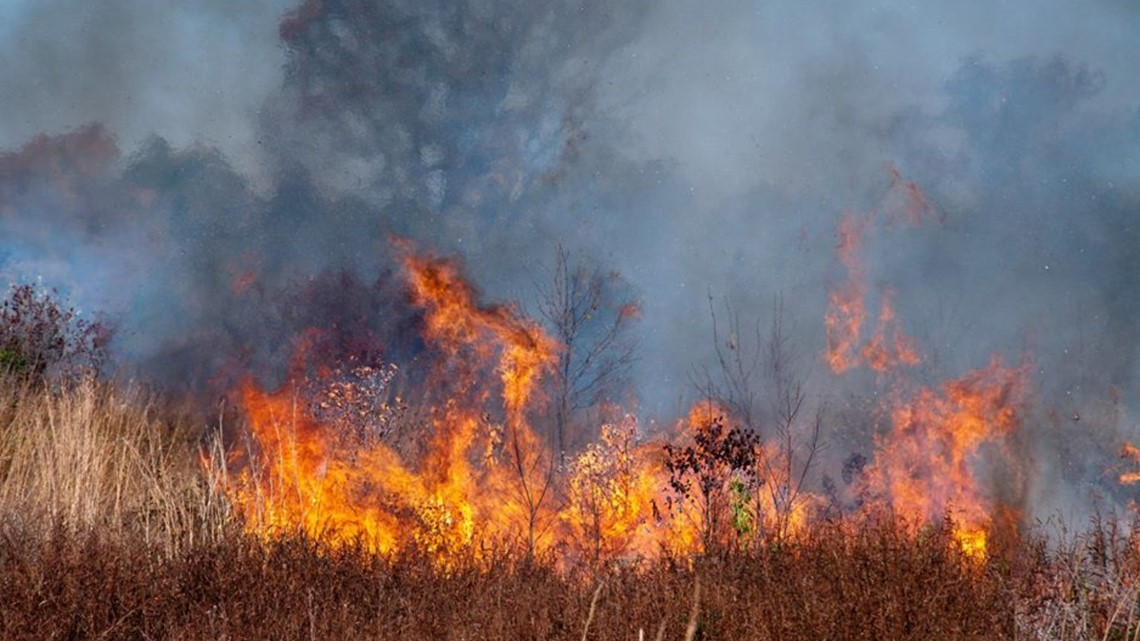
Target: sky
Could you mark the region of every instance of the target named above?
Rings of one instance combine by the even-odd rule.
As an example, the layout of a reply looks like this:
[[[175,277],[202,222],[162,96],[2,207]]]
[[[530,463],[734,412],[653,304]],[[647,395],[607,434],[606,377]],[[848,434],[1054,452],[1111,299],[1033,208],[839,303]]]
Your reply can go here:
[[[873,373],[838,378],[822,362],[828,296],[847,276],[836,254],[837,227],[845,215],[873,216],[861,253],[872,316],[888,297],[925,356],[914,377],[930,385],[985,365],[994,353],[1013,363],[1032,359],[1042,414],[1033,455],[1057,477],[1092,482],[1105,457],[1134,433],[1140,368],[1140,5],[1130,0],[907,2],[685,0],[575,1],[250,0],[235,2],[0,0],[0,263],[0,275],[11,281],[37,279],[118,320],[118,356],[145,377],[164,382],[209,379],[241,352],[254,362],[282,363],[284,336],[319,313],[283,314],[281,298],[337,269],[369,281],[382,271],[392,232],[462,260],[488,301],[513,300],[533,314],[535,281],[562,245],[582,261],[618,271],[637,293],[641,314],[634,392],[641,412],[665,420],[694,398],[693,378],[715,363],[709,302],[724,321],[726,301],[747,320],[766,327],[780,299],[818,404],[882,392]],[[910,180],[931,206],[922,227],[895,228],[885,222]],[[1075,428],[1046,416],[1097,416],[1104,443],[1075,453],[1064,448]],[[245,272],[257,275],[259,298],[250,301],[232,285]]]

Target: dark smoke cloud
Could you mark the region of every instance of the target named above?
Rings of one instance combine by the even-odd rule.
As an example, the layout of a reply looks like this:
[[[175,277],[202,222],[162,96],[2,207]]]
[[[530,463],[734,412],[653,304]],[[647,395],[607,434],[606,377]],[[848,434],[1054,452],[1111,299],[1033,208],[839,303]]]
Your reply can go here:
[[[533,279],[559,245],[622,271],[644,298],[637,392],[648,414],[667,415],[693,398],[691,367],[710,361],[709,295],[731,298],[745,317],[767,322],[774,296],[781,295],[817,397],[836,400],[877,390],[870,373],[839,380],[819,364],[827,290],[845,277],[834,255],[834,226],[843,211],[870,212],[890,205],[892,167],[919,186],[938,212],[939,224],[874,232],[864,248],[873,297],[892,291],[902,324],[927,356],[916,375],[930,383],[984,365],[995,351],[1013,363],[1031,353],[1040,406],[1026,432],[1042,496],[1104,483],[1104,461],[1134,430],[1140,368],[1140,87],[1133,72],[1140,57],[1140,13],[1129,2],[953,3],[920,11],[895,2],[874,10],[851,3],[659,2],[309,0],[300,4],[210,2],[172,9],[141,2],[6,2],[0,13],[0,58],[19,61],[0,70],[0,219],[0,275],[60,286],[83,306],[120,318],[119,360],[150,381],[202,389],[227,372],[250,368],[279,379],[300,327],[336,326],[345,344],[387,335],[393,354],[416,351],[391,267],[390,233],[461,256],[489,298],[533,302]],[[1103,436],[1095,445],[1072,445],[1087,429]]]

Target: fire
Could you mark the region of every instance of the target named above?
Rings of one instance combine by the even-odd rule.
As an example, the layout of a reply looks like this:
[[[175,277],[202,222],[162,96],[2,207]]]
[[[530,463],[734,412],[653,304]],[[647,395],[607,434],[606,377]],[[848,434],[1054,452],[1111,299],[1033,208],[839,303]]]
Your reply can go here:
[[[311,347],[320,343],[316,329],[302,342],[288,384],[268,393],[247,379],[239,394],[249,426],[248,446],[235,448],[229,466],[240,471],[225,486],[250,531],[267,538],[290,532],[302,532],[331,545],[358,544],[381,554],[410,549],[426,552],[444,569],[463,559],[479,559],[483,547],[520,550],[540,556],[556,552],[567,560],[594,565],[628,557],[656,557],[665,551],[684,555],[700,549],[702,518],[691,497],[670,496],[662,442],[639,440],[637,420],[628,415],[602,427],[599,441],[573,457],[565,469],[558,469],[552,453],[530,422],[543,408],[542,381],[562,348],[534,323],[505,306],[482,306],[455,262],[419,256],[402,247],[409,301],[422,311],[422,337],[436,363],[424,384],[430,400],[430,428],[419,452],[404,452],[384,438],[387,418],[370,414],[388,407],[360,402],[392,380],[394,368],[358,366],[347,370],[354,380],[339,380],[346,370],[320,364],[314,373],[305,369]],[[697,414],[681,424],[681,441],[688,442],[704,423]],[[717,490],[728,491],[730,478],[725,476]],[[380,434],[380,438],[363,438],[360,432]],[[315,400],[304,390],[321,389]],[[368,379],[358,371],[379,373]]]
[[[866,295],[865,270],[858,255],[865,229],[871,219],[848,212],[839,222],[837,228],[838,241],[836,252],[847,273],[847,280],[829,296],[829,306],[825,318],[827,345],[826,359],[833,372],[840,374],[858,366],[858,346],[865,317],[864,299]]]
[[[848,213],[842,217],[837,226],[838,243],[836,253],[847,274],[846,281],[829,295],[825,324],[827,343],[825,358],[833,373],[842,374],[863,364],[881,375],[900,366],[915,365],[921,360],[913,343],[903,330],[896,316],[893,305],[893,291],[886,289],[880,297],[880,311],[875,329],[868,342],[864,342],[863,330],[866,320],[866,300],[868,293],[866,282],[866,269],[859,254],[867,228],[875,223],[875,215],[864,216]]]
[[[330,434],[308,416],[299,403],[299,399],[287,389],[271,395],[261,391],[248,379],[242,386],[241,397],[248,418],[252,438],[260,449],[260,461],[242,469],[240,477],[227,488],[235,507],[247,517],[247,526],[261,534],[272,535],[299,530],[335,545],[359,542],[372,551],[389,552],[400,544],[399,527],[393,511],[383,509],[392,499],[415,505],[423,499],[424,489],[391,451],[382,446],[359,452],[352,451],[351,443]],[[381,478],[383,485],[373,483]]]
[[[892,429],[879,441],[870,475],[870,487],[899,514],[917,522],[933,522],[949,514],[954,524],[955,536],[965,552],[980,556],[985,554],[986,535],[992,520],[993,506],[980,487],[973,472],[980,448],[987,444],[996,444],[1017,429],[1020,423],[1019,404],[1025,393],[1027,374],[1025,368],[1009,368],[995,358],[988,367],[974,371],[944,385],[940,393],[927,389],[920,390],[910,402],[900,404],[891,410]]]
[[[950,515],[956,542],[967,555],[984,558],[993,509],[978,484],[973,469],[982,446],[996,443],[1019,427],[1018,404],[1027,385],[1025,368],[1007,368],[996,357],[989,366],[944,384],[940,393],[924,387],[908,400],[900,393],[885,411],[890,417],[891,431],[878,439],[868,488],[901,516],[916,524],[932,522]],[[881,375],[921,363],[920,352],[903,330],[893,307],[894,290],[883,288],[877,325],[866,343],[862,335],[867,294],[866,271],[859,253],[868,229],[874,227],[879,214],[847,214],[839,220],[837,256],[847,273],[847,280],[830,295],[826,321],[828,349],[825,358],[834,373],[842,373],[862,365]],[[936,211],[914,181],[904,178],[893,165],[888,165],[889,186],[881,207],[888,230],[903,222],[917,228]],[[895,386],[902,390],[906,381],[897,376]]]
[[[827,349],[824,358],[834,373],[842,374],[864,364],[877,373],[882,374],[902,366],[916,365],[921,359],[912,341],[907,337],[895,315],[892,290],[886,289],[881,295],[878,323],[868,342],[864,343],[863,328],[866,321],[867,271],[860,254],[868,230],[874,228],[879,219],[883,217],[889,230],[902,220],[914,227],[921,227],[925,219],[932,216],[934,209],[914,181],[903,178],[894,164],[888,164],[889,186],[882,203],[882,211],[865,214],[846,213],[837,224],[838,241],[836,254],[846,273],[846,280],[829,295],[825,322]]]
[[[870,342],[861,349],[860,355],[868,367],[881,375],[901,365],[917,365],[921,360],[912,341],[904,333],[896,318],[892,303],[893,292],[888,291],[883,294],[882,305],[876,330]]]
[[[798,536],[825,502],[803,485],[811,462],[797,460],[793,420],[766,442],[712,401],[699,402],[677,424],[670,442],[641,440],[637,418],[611,408],[599,439],[561,464],[534,423],[545,412],[544,384],[564,347],[512,307],[483,305],[455,262],[421,255],[399,241],[408,300],[416,309],[427,369],[422,380],[423,424],[414,425],[415,444],[389,437],[403,401],[388,394],[397,366],[354,362],[307,364],[320,341],[318,329],[302,338],[291,374],[282,388],[267,392],[247,378],[237,392],[250,433],[233,449],[224,486],[250,532],[267,537],[298,531],[332,545],[361,545],[380,554],[412,549],[429,555],[443,568],[484,557],[487,549],[507,549],[596,567],[619,559],[748,547]],[[876,439],[874,453],[861,487],[869,505],[884,506],[914,526],[950,519],[956,546],[968,556],[984,560],[999,508],[976,476],[990,451],[1018,428],[1027,384],[1027,369],[1007,367],[999,360],[945,384],[908,393],[899,368],[920,363],[920,355],[896,316],[893,291],[883,287],[874,331],[864,336],[867,288],[860,248],[877,215],[846,214],[839,222],[837,254],[848,278],[828,299],[826,360],[836,374],[863,366],[879,374],[891,373],[896,391],[883,409],[891,428]],[[919,193],[905,185],[909,212],[929,211]],[[1126,445],[1125,454],[1140,461],[1140,450]],[[1140,473],[1129,473],[1121,481],[1140,481]]]
[[[631,555],[652,558],[660,552],[662,527],[660,520],[659,494],[664,481],[658,446],[636,444],[637,421],[630,415],[619,422],[602,426],[600,441],[590,445],[573,460],[569,467],[567,499],[561,518],[567,529],[567,534],[585,554],[588,561],[595,564],[605,559]]]
[[[969,528],[956,525],[953,534],[955,541],[965,555],[969,557],[977,559],[984,559],[986,555],[986,545],[988,533],[988,528]]]
[[[552,362],[558,346],[536,326],[506,307],[482,307],[454,263],[408,255],[404,262],[413,302],[424,310],[423,339],[441,354],[429,384],[450,394],[432,409],[431,433],[422,456],[413,461],[382,440],[363,440],[316,418],[322,406],[308,403],[299,389],[304,377],[301,366],[280,390],[264,393],[251,381],[244,382],[240,395],[254,447],[236,449],[233,458],[243,471],[228,486],[232,498],[253,533],[269,536],[296,529],[335,546],[350,542],[381,553],[412,547],[428,552],[445,564],[484,544],[521,543],[533,555],[550,548],[549,525],[552,520],[552,461],[531,429],[526,413],[541,402],[535,386]],[[497,380],[497,386],[487,381],[489,371]]]
[[[1126,442],[1121,449],[1120,457],[1129,459],[1132,463],[1140,463],[1140,448]],[[1140,483],[1140,472],[1134,471],[1121,473],[1118,478],[1120,483],[1128,485]]]
[[[888,163],[886,167],[889,175],[889,184],[885,206],[888,223],[892,225],[905,222],[914,227],[922,226],[924,219],[935,216],[936,209],[928,200],[922,190],[914,180],[903,177],[896,166],[892,163]]]

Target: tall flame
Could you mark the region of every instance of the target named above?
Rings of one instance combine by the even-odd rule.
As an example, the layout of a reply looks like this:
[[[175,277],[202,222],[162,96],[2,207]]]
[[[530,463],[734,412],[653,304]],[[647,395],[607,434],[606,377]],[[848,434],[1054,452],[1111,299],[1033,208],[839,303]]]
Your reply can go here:
[[[865,364],[879,375],[905,365],[915,365],[921,360],[912,342],[904,333],[893,309],[893,290],[882,292],[877,327],[867,343],[863,343],[863,328],[866,321],[867,272],[860,253],[868,230],[873,229],[881,217],[889,230],[904,221],[913,227],[921,227],[926,219],[932,216],[935,210],[916,183],[903,177],[893,164],[888,164],[889,186],[883,199],[881,212],[872,212],[867,214],[845,213],[838,222],[836,232],[838,239],[836,254],[846,273],[846,280],[830,293],[825,318],[827,349],[824,358],[834,373],[841,374]]]
[[[926,523],[950,516],[959,546],[970,555],[983,558],[995,508],[980,489],[974,469],[982,445],[996,443],[1019,427],[1017,408],[1027,385],[1026,369],[1005,367],[997,357],[987,366],[944,384],[940,393],[924,387],[906,401],[900,392],[886,409],[892,428],[878,440],[867,487],[900,515],[914,523]],[[895,316],[892,289],[882,291],[877,326],[865,344],[860,332],[865,319],[866,271],[859,253],[867,229],[874,226],[878,214],[859,215],[848,213],[839,220],[837,258],[847,271],[847,280],[830,295],[826,321],[828,348],[825,359],[836,374],[864,365],[878,374],[895,373],[902,367],[920,363],[919,352]],[[895,166],[888,164],[889,187],[883,203],[883,214],[888,228],[903,222],[919,228],[936,211],[914,181],[903,178]],[[901,379],[896,382],[900,389],[905,385]]]
[[[910,402],[897,405],[891,411],[892,430],[879,440],[870,476],[870,485],[896,512],[915,522],[932,522],[949,515],[953,523],[956,538],[968,554],[985,555],[986,534],[991,525],[995,507],[979,486],[974,470],[980,447],[996,443],[1019,428],[1019,404],[1025,395],[1027,376],[1026,368],[1009,368],[996,358],[987,367],[970,372],[958,379],[944,384],[940,393],[925,388],[919,391]]]
[[[921,360],[912,340],[906,336],[896,318],[892,303],[893,292],[889,290],[883,294],[877,327],[869,343],[860,350],[860,355],[868,367],[877,373],[882,374],[903,365],[917,365]]]
[[[543,527],[551,520],[550,459],[527,421],[527,410],[539,402],[535,384],[551,364],[559,346],[533,323],[504,307],[481,307],[454,263],[409,255],[404,262],[413,301],[425,310],[423,339],[442,355],[429,385],[447,390],[451,396],[434,408],[430,435],[422,457],[411,461],[384,442],[362,442],[317,421],[299,391],[300,368],[280,390],[267,394],[247,379],[240,393],[254,447],[236,449],[234,459],[242,464],[240,475],[230,485],[231,495],[250,529],[264,536],[297,529],[334,545],[354,542],[383,553],[414,546],[445,561],[484,543],[521,542],[537,554],[550,546]],[[489,371],[499,379],[497,387],[484,380]]]
[[[237,390],[250,432],[232,451],[226,488],[250,531],[263,536],[299,531],[333,545],[358,544],[382,554],[416,548],[446,567],[462,559],[479,559],[488,547],[524,550],[528,556],[556,553],[564,560],[597,564],[628,556],[653,557],[663,552],[685,554],[717,546],[748,545],[793,536],[808,525],[821,499],[803,488],[808,462],[797,463],[792,425],[785,426],[778,442],[766,442],[734,423],[735,417],[709,400],[699,403],[679,422],[671,442],[639,442],[637,419],[612,412],[617,419],[601,427],[601,438],[561,466],[530,421],[544,410],[543,383],[564,347],[511,307],[482,305],[455,262],[417,255],[407,243],[399,243],[410,302],[421,311],[421,333],[430,369],[422,385],[427,418],[413,447],[367,434],[371,426],[388,424],[368,412],[385,411],[360,402],[368,387],[334,380],[336,367],[305,368],[313,336],[303,337],[291,376],[279,390],[266,392],[248,378]],[[958,546],[969,555],[984,559],[997,507],[977,478],[985,452],[1017,429],[1028,379],[1026,368],[1005,367],[1000,359],[941,386],[908,393],[900,369],[921,359],[895,314],[892,289],[882,288],[877,324],[865,335],[867,285],[860,247],[879,215],[848,214],[839,221],[837,255],[848,277],[828,298],[826,360],[836,374],[860,367],[891,376],[896,390],[885,410],[891,429],[879,437],[864,482],[864,496],[917,525],[950,517]],[[918,224],[931,209],[915,185],[892,172],[892,189],[902,190],[901,219]],[[326,397],[311,399],[314,376]]]

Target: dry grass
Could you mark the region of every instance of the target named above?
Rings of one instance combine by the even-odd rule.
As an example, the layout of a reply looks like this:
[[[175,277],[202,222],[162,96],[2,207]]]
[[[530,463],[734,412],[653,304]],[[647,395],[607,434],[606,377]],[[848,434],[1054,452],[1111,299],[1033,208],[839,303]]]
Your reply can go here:
[[[548,639],[633,640],[662,629],[663,639],[1013,639],[1012,609],[998,577],[972,575],[924,547],[910,547],[904,556],[910,564],[896,565],[896,542],[884,541],[885,548],[860,546],[836,553],[810,544],[802,550],[699,566],[663,563],[607,575],[600,591],[593,582],[562,576],[546,567],[505,562],[441,575],[422,558],[384,559],[348,550],[320,550],[305,540],[285,540],[266,546],[241,537],[202,547],[174,559],[151,558],[144,550],[96,538],[60,538],[31,543],[10,538],[0,542],[0,578],[5,586],[5,604],[0,612],[0,636],[6,639],[75,638],[218,639]]]
[[[5,529],[33,533],[61,530],[77,533],[99,531],[103,535],[155,545],[170,554],[218,535],[225,520],[225,504],[203,479],[198,461],[199,442],[204,430],[186,415],[161,406],[138,389],[116,389],[106,383],[86,379],[62,389],[0,378],[0,523]]]
[[[548,565],[505,556],[442,570],[429,559],[410,553],[386,559],[351,548],[331,550],[301,537],[267,543],[246,536],[228,522],[224,500],[205,482],[200,463],[201,424],[139,392],[90,381],[57,391],[0,381],[0,639],[555,639],[600,641],[753,639],[950,640],[977,639],[1140,640],[1140,554],[1131,530],[1106,520],[1048,545],[1032,536],[1009,536],[982,562],[957,552],[947,527],[931,526],[916,534],[889,516],[816,525],[796,540],[738,554],[691,559],[669,559],[592,573],[562,574]]]
[[[1032,577],[1056,571],[1052,560],[1032,555],[977,564],[949,550],[942,531],[915,538],[889,523],[865,524],[852,539],[850,529],[821,528],[815,535],[791,545],[743,557],[655,563],[590,577],[561,575],[548,567],[507,560],[440,573],[425,557],[382,558],[351,549],[328,550],[300,537],[267,544],[236,535],[170,557],[102,536],[60,533],[46,538],[0,537],[0,585],[5,586],[0,615],[0,638],[277,639],[552,639],[612,641],[646,638],[681,639],[1130,639],[1123,612],[1108,623],[1119,603],[1084,601],[1086,628],[1045,629],[1022,625],[1017,620],[1031,604],[1047,609],[1056,592],[1034,591]]]

